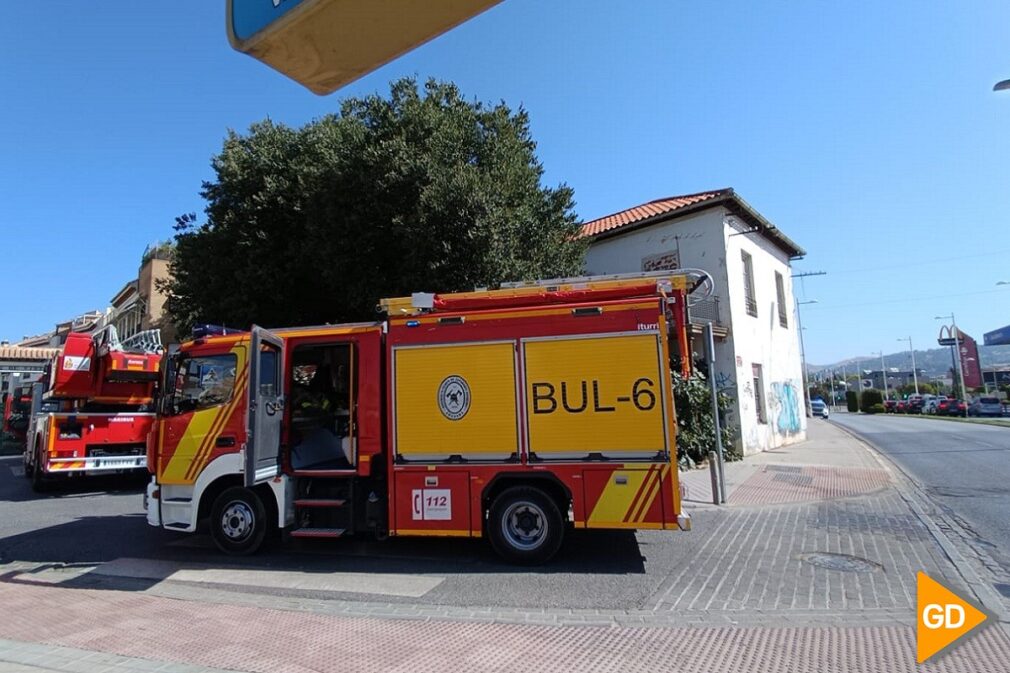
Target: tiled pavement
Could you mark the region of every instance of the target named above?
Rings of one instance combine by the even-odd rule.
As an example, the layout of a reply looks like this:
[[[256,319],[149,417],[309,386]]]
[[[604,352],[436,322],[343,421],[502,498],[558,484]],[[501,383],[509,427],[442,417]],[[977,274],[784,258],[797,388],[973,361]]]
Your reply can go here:
[[[618,610],[578,610],[385,603],[229,594],[179,583],[161,593],[52,586],[14,572],[0,579],[0,604],[7,619],[0,618],[0,660],[9,664],[80,673],[102,670],[181,670],[179,664],[249,671],[369,670],[382,671],[470,670],[689,671],[914,671],[915,570],[921,570],[963,591],[963,580],[925,524],[891,483],[889,472],[860,445],[828,425],[817,428],[810,446],[786,448],[731,467],[730,507],[705,509],[706,526],[678,540],[678,562],[643,603]],[[993,625],[925,669],[940,671],[1007,671],[1010,642],[1003,625]],[[662,533],[643,532],[638,539],[645,546]],[[95,652],[129,659],[86,658]],[[37,650],[49,646],[68,646],[76,650]]]

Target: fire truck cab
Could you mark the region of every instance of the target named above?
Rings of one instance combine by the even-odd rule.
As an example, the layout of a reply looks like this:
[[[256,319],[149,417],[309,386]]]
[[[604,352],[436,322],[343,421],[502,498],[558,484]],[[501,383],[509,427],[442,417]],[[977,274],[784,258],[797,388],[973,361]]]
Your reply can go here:
[[[388,318],[380,322],[239,332],[222,328],[202,328],[165,363],[156,424],[148,442],[147,465],[153,476],[144,498],[149,524],[192,533],[205,521],[216,544],[227,553],[250,554],[276,529],[293,538],[333,538],[364,531],[379,536],[487,537],[498,554],[516,563],[541,563],[555,554],[569,528],[689,529],[690,517],[682,511],[677,476],[670,364],[688,361],[685,324],[687,292],[698,278],[677,271],[614,277],[593,277],[511,285],[495,290],[441,295],[423,294],[380,302]]]

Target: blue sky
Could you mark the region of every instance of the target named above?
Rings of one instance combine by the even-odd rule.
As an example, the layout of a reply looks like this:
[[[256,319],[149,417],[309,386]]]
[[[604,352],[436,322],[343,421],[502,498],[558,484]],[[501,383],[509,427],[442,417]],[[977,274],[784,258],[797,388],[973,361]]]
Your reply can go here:
[[[897,338],[911,335],[917,347],[934,346],[939,314],[955,312],[962,328],[974,335],[1010,323],[1010,280],[1010,93],[992,93],[993,82],[1010,77],[1010,4],[1000,0],[953,3],[895,0],[840,3],[649,0],[636,2],[507,0],[487,13],[328,97],[317,97],[254,60],[231,50],[224,31],[224,0],[53,2],[5,3],[0,30],[0,270],[4,286],[0,338],[18,339],[90,308],[103,306],[135,272],[145,245],[171,237],[174,216],[203,208],[198,192],[227,129],[240,129],[264,117],[295,125],[336,109],[341,96],[387,91],[388,82],[405,74],[453,80],[468,96],[527,108],[549,185],[565,181],[575,189],[579,216],[590,219],[658,197],[730,186],[809,252],[796,271],[827,271],[798,285],[800,298],[819,302],[802,308],[808,359],[815,364],[879,350],[901,351]]]

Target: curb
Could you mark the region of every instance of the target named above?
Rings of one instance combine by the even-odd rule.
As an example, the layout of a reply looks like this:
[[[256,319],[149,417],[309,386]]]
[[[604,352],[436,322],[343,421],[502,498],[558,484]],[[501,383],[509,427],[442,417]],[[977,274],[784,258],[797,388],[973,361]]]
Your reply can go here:
[[[899,465],[856,431],[836,423],[832,423],[838,428],[845,432],[858,442],[889,472],[896,477],[895,481],[896,491],[930,533],[978,601],[999,623],[1010,624],[1010,617],[1005,610],[1002,598],[989,583],[985,582],[957,549],[949,537],[944,533],[927,512],[927,505],[932,506],[932,501],[925,494],[923,486]],[[956,523],[948,520],[948,525],[955,527]]]

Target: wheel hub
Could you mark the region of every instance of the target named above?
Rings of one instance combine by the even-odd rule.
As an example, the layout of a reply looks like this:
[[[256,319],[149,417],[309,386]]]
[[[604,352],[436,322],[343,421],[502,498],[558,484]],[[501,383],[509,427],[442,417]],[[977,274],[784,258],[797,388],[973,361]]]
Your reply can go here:
[[[230,540],[239,541],[248,537],[254,529],[255,517],[252,511],[246,503],[239,501],[232,501],[224,509],[221,518],[221,530]]]
[[[502,532],[512,546],[525,550],[531,550],[540,546],[546,538],[546,515],[539,506],[531,502],[518,502],[512,504],[507,510],[502,518]]]

